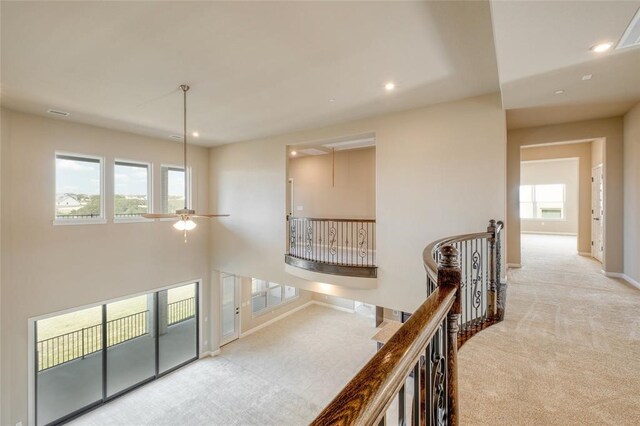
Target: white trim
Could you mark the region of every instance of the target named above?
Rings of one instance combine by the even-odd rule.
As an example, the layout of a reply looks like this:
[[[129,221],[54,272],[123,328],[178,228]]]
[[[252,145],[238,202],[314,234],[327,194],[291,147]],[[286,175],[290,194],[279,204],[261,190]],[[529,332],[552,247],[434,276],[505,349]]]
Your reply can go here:
[[[578,252],[578,255],[586,257],[592,257],[592,256],[591,252]]]
[[[119,218],[115,215],[113,221],[114,224],[135,223],[153,223],[155,219],[150,219],[142,217],[129,217]]]
[[[106,224],[106,186],[105,166],[106,158],[102,156],[88,154],[84,154],[66,151],[56,151],[54,153],[54,206],[53,225],[70,225],[93,224]],[[98,160],[100,165],[100,217],[87,219],[71,219],[57,218],[56,195],[57,197],[57,165],[55,162],[59,155],[64,156],[68,156],[87,159]]]
[[[80,225],[85,225],[106,224],[107,220],[103,218],[97,218],[95,219],[54,219],[51,223],[55,226]]]
[[[509,268],[513,268],[517,269],[522,267],[522,265],[518,263],[507,263],[507,267]]]
[[[548,235],[552,235],[571,236],[577,236],[577,234],[576,233],[572,233],[552,232],[547,232],[529,231],[521,231],[521,234],[531,234]]]
[[[164,186],[162,168],[168,168],[179,169],[185,172],[185,178],[187,182],[187,192],[185,195],[187,202],[188,200],[187,207],[189,209],[193,209],[195,204],[192,196],[193,192],[192,183],[193,185],[192,173],[193,167],[190,166],[185,169],[184,165],[176,165],[161,163],[160,166],[160,202],[163,203],[164,197],[164,193],[163,188]],[[160,218],[159,221],[175,221],[177,218]],[[161,204],[160,213],[172,214],[172,212],[165,212],[163,207]],[[168,190],[168,181],[167,183],[167,192]],[[167,198],[168,200],[168,193]]]
[[[350,309],[330,304],[324,302],[316,301],[312,301],[314,305],[315,304],[321,306],[332,308],[337,310],[353,314],[354,312],[355,314],[355,309]]]
[[[154,200],[153,193],[153,163],[145,161],[133,160],[122,158],[114,158],[112,165],[113,167],[113,195],[113,223],[130,223],[153,222],[153,219],[149,219],[141,217],[129,217],[119,218],[115,212],[116,197],[115,180],[115,168],[118,162],[132,164],[146,167],[147,171],[147,213],[152,213],[153,211]]]
[[[308,302],[282,314],[264,323],[252,328],[245,332],[240,334],[239,338],[243,338],[260,330],[288,316],[313,304],[313,300]]]
[[[219,289],[219,319],[218,317],[220,335],[219,344],[220,347],[225,345],[239,338],[241,330],[241,321],[242,289],[241,279],[237,275],[220,272]],[[223,311],[222,307],[223,301],[223,295],[224,289],[223,280],[228,277],[232,277],[234,281],[234,325],[235,331],[234,335],[226,339],[223,332]]]
[[[635,287],[640,290],[640,282],[637,281],[631,277],[625,274],[623,274],[623,279]]]
[[[199,354],[199,359],[207,358],[208,357],[213,357],[217,356],[221,354],[221,350],[219,349],[218,349],[214,351],[209,351],[201,352],[200,356]]]
[[[623,273],[613,272],[609,272],[602,270],[601,269],[601,273],[605,276],[611,278],[616,278],[621,279],[625,281],[635,287],[639,289],[640,289],[640,282],[639,282],[627,275]]]

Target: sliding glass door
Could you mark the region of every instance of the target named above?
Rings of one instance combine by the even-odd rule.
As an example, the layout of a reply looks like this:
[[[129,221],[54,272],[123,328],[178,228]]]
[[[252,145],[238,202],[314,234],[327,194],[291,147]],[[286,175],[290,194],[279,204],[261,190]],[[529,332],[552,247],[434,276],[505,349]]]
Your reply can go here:
[[[100,403],[103,397],[103,353],[102,349],[103,335],[103,306],[89,308],[36,322],[36,377],[37,425],[45,425]]]
[[[36,425],[57,424],[83,412],[197,358],[198,350],[198,282],[183,286],[138,296],[41,320],[35,321]]]
[[[140,383],[155,377],[156,372],[155,363],[155,339],[154,328],[155,294],[149,294],[111,303],[106,305],[107,313],[106,333],[107,339],[107,397],[111,397]]]
[[[197,310],[197,286],[195,283],[159,292],[158,300],[159,362],[159,373],[163,373],[197,358],[197,337],[198,333]]]

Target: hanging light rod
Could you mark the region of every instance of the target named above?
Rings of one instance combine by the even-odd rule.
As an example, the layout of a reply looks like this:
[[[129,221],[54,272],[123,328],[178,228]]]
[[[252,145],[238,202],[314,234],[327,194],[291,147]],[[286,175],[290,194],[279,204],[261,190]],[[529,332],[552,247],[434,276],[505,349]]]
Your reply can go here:
[[[201,214],[197,215],[194,209],[189,209],[187,171],[187,93],[190,89],[190,85],[184,84],[178,86],[183,93],[183,137],[184,191],[184,205],[183,209],[176,210],[175,214],[160,214],[152,213],[142,214],[143,217],[152,219],[171,218],[178,218],[179,220],[173,225],[176,229],[184,232],[185,240],[187,243],[186,232],[192,230],[198,225],[191,219],[203,217],[207,218],[222,217],[230,216],[227,214]]]

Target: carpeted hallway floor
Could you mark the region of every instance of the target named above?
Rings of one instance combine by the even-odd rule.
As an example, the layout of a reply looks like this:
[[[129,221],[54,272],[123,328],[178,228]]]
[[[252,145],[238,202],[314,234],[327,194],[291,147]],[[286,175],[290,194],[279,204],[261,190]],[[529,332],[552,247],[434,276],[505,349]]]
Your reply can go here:
[[[480,333],[464,345],[459,354],[460,373],[461,425],[640,425],[640,291],[621,280],[608,278],[600,273],[601,264],[592,259],[577,255],[575,237],[523,235],[523,268],[510,270],[508,276],[507,312],[505,321]]]

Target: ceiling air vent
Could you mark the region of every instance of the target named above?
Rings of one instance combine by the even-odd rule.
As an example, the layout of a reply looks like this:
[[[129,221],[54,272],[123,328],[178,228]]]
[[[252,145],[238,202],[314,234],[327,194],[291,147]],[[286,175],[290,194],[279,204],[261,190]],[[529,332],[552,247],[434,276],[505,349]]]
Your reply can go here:
[[[626,29],[615,49],[621,49],[640,45],[640,10],[639,8],[635,15]]]
[[[67,112],[58,110],[51,109],[48,109],[47,112],[54,115],[63,116],[67,116],[71,115]]]
[[[183,136],[182,135],[178,135],[174,134],[169,136],[171,139],[180,140],[180,142],[183,138]]]

